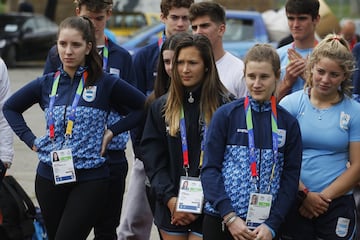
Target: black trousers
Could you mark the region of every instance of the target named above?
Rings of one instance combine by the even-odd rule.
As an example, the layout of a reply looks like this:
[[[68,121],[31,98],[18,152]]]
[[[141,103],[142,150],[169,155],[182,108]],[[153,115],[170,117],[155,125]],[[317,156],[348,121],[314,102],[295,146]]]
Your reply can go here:
[[[108,190],[108,179],[103,179],[90,181],[71,183],[59,185],[54,185],[53,181],[49,180],[37,175],[35,182],[35,188],[36,196],[40,206],[47,230],[49,240],[86,240],[92,228],[95,224],[100,214],[102,207],[106,201]]]
[[[342,240],[355,239],[356,229],[356,219],[357,219],[355,202],[353,196],[354,195],[345,195],[332,200],[328,209],[326,212],[318,217],[312,219],[308,219],[300,215],[298,209],[299,203],[295,204],[289,213],[281,227],[280,232],[280,239],[285,240],[316,240],[320,239],[329,240]]]
[[[121,215],[123,199],[125,188],[126,178],[128,170],[128,163],[125,158],[125,160],[118,164],[113,164],[109,165],[110,173],[109,191],[108,194],[107,203],[103,205],[103,207],[101,215],[94,227],[95,240],[112,240],[117,239],[117,234],[116,229],[120,223],[120,219]]]

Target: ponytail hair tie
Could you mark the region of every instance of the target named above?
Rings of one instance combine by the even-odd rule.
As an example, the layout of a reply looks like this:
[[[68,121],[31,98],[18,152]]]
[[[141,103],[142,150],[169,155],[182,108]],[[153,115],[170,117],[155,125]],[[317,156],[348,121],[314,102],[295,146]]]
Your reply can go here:
[[[340,41],[341,37],[338,35],[334,35],[334,38],[333,36],[332,40],[336,40]]]

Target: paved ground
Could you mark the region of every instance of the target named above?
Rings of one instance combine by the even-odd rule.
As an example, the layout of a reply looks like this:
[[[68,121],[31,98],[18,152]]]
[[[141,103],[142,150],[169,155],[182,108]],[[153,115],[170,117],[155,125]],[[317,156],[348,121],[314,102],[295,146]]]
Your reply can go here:
[[[34,183],[36,168],[38,160],[36,154],[33,152],[22,142],[15,135],[14,140],[14,146],[15,154],[12,167],[9,169],[8,174],[14,175],[29,195],[37,205],[34,188]],[[34,79],[42,74],[42,67],[27,65],[25,66],[13,69],[9,69],[9,72],[12,90],[15,91],[28,82]],[[34,131],[37,136],[43,135],[45,131],[45,122],[43,118],[43,114],[39,106],[37,104],[23,114],[30,128]],[[133,158],[131,144],[128,144],[128,148],[126,153],[129,161],[129,174],[131,171],[131,165]],[[151,240],[159,240],[155,228],[153,228]],[[88,239],[92,239],[92,233]],[[126,192],[125,197],[126,199]]]

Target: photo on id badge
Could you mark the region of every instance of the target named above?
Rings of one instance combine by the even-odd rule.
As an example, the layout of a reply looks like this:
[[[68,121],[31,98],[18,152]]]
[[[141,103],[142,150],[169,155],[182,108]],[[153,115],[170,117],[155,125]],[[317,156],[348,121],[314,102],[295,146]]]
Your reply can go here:
[[[52,162],[58,162],[60,160],[57,152],[55,150],[52,155]]]
[[[204,197],[203,196],[203,192],[201,182],[199,178],[190,177],[186,177],[182,176],[180,180],[178,199],[176,207],[177,211],[188,212],[198,214],[202,212],[203,201]]]
[[[64,149],[60,150],[57,150],[50,153],[52,164],[53,172],[55,183],[56,184],[61,184],[65,183],[74,182],[76,181],[76,178],[74,166],[71,149]]]
[[[272,202],[272,196],[273,195],[269,194],[251,193],[250,195],[248,209],[246,220],[246,224],[250,229],[254,229],[255,228],[265,221],[269,216],[270,211]]]

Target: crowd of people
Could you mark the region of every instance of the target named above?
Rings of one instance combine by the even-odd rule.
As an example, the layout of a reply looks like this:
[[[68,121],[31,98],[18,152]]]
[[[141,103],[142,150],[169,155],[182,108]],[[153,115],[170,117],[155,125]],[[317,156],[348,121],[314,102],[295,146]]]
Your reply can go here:
[[[166,28],[158,42],[144,47],[132,56],[103,33],[112,12],[112,0],[75,0],[75,16],[64,19],[59,26],[57,43],[49,52],[42,75],[11,94],[8,74],[4,62],[0,59],[0,159],[8,169],[14,156],[12,130],[39,158],[34,188],[44,219],[49,240],[86,240],[92,229],[96,240],[150,239],[151,228],[155,223],[160,240],[191,240],[246,239],[251,240],[358,239],[358,220],[360,186],[360,89],[359,85],[360,45],[354,37],[352,25],[347,22],[339,34],[330,34],[318,41],[314,32],[320,20],[318,0],[286,0],[285,9],[292,41],[277,49],[267,43],[259,43],[250,48],[242,61],[223,49],[222,39],[226,30],[225,9],[219,4],[211,1],[195,2],[191,0],[161,0],[160,17]],[[44,113],[46,135],[37,137],[29,127],[22,113],[38,103]],[[125,149],[131,136],[134,158],[129,176]],[[125,181],[129,177],[129,189],[124,200]]]

